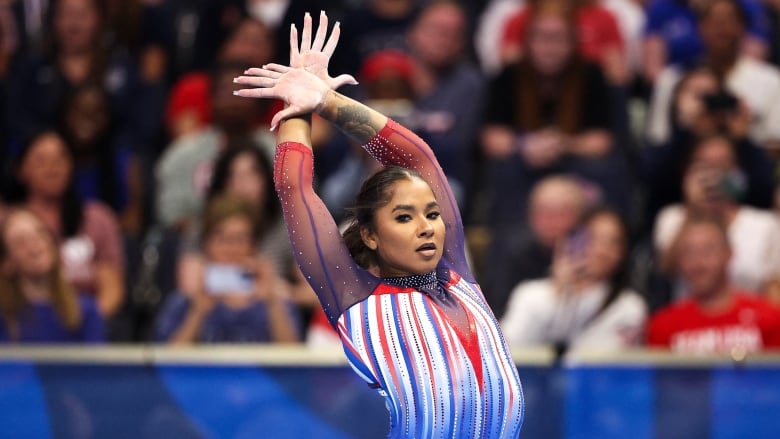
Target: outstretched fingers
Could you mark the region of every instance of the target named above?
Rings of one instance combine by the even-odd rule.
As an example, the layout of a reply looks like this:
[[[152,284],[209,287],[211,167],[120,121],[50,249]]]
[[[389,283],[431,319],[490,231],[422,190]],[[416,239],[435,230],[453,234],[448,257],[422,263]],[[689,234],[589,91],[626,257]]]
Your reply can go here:
[[[294,23],[292,22],[290,32],[290,65],[295,65],[300,54],[299,49],[298,34],[297,29]]]
[[[337,21],[334,26],[330,36],[328,40],[323,49],[323,53],[329,58],[332,56],[335,51],[340,35],[340,22]]]
[[[311,50],[311,37],[312,19],[310,14],[306,11],[304,18],[304,22],[302,34],[302,38],[300,52],[306,52]]]
[[[279,98],[279,97],[275,88],[271,87],[272,88],[259,88],[241,89],[233,92],[234,95],[242,97],[257,98],[268,98],[275,99]]]
[[[265,77],[274,79],[278,79],[282,74],[284,72],[280,72],[268,69],[264,67],[260,68],[251,68],[245,71],[243,77]]]
[[[261,87],[265,88],[272,87],[278,82],[278,78],[273,78],[261,76],[241,76],[234,79],[234,83],[256,87]]]
[[[287,66],[275,63],[270,63],[263,66],[263,70],[276,73],[279,75],[275,77],[280,76],[285,73],[293,69],[292,67]]]
[[[322,50],[326,38],[328,25],[328,20],[327,16],[324,11],[321,11],[319,23],[315,38],[312,44],[311,49],[312,51],[319,52]]]

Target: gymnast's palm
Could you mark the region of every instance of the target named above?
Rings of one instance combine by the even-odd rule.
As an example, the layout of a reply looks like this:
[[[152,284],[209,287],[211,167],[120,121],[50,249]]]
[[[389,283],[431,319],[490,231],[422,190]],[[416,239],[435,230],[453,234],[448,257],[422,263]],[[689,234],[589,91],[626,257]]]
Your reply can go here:
[[[294,111],[302,113],[309,113],[315,111],[324,98],[326,92],[331,89],[326,83],[314,74],[304,69],[291,69],[279,77],[277,83],[273,86],[274,94],[285,102]]]

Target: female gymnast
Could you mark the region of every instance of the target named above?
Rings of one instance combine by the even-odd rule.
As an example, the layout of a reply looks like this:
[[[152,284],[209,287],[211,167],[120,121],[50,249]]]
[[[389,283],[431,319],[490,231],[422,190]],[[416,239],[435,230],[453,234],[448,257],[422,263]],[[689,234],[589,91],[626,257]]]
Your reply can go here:
[[[517,438],[523,417],[523,396],[517,371],[496,320],[466,262],[462,220],[447,181],[430,147],[413,133],[374,110],[334,91],[339,85],[354,81],[350,76],[330,77],[326,68],[339,36],[338,22],[326,42],[327,18],[323,12],[313,42],[310,15],[305,15],[300,48],[296,28],[291,28],[291,66],[273,64],[249,70],[235,82],[251,87],[236,91],[238,96],[282,99],[287,105],[271,122],[279,129],[274,168],[275,187],[281,199],[288,232],[298,264],[317,295],[330,321],[339,334],[349,361],[358,375],[385,397],[391,417],[390,438]],[[386,167],[364,182],[351,213],[354,221],[342,237],[331,215],[312,188],[313,164],[309,117],[313,111],[364,145],[365,150]]]

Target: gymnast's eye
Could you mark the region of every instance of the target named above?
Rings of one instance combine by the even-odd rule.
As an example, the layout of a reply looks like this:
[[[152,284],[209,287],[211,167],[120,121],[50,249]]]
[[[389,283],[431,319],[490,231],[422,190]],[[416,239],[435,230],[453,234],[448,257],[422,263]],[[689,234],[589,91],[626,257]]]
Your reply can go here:
[[[405,223],[410,221],[411,220],[411,216],[407,214],[402,214],[395,217],[396,221],[400,223]]]
[[[436,211],[432,211],[427,214],[427,218],[430,220],[434,220],[439,218],[441,216],[440,212]]]

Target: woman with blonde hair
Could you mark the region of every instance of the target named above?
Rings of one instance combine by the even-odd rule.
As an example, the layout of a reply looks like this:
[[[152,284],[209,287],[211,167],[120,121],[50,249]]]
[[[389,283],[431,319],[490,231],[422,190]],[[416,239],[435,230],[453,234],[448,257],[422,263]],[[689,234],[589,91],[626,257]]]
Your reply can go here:
[[[25,209],[16,209],[7,214],[0,227],[0,342],[99,342],[104,340],[103,322],[92,299],[87,296],[79,296],[74,289],[65,279],[59,257],[58,248],[53,235],[36,215]]]

